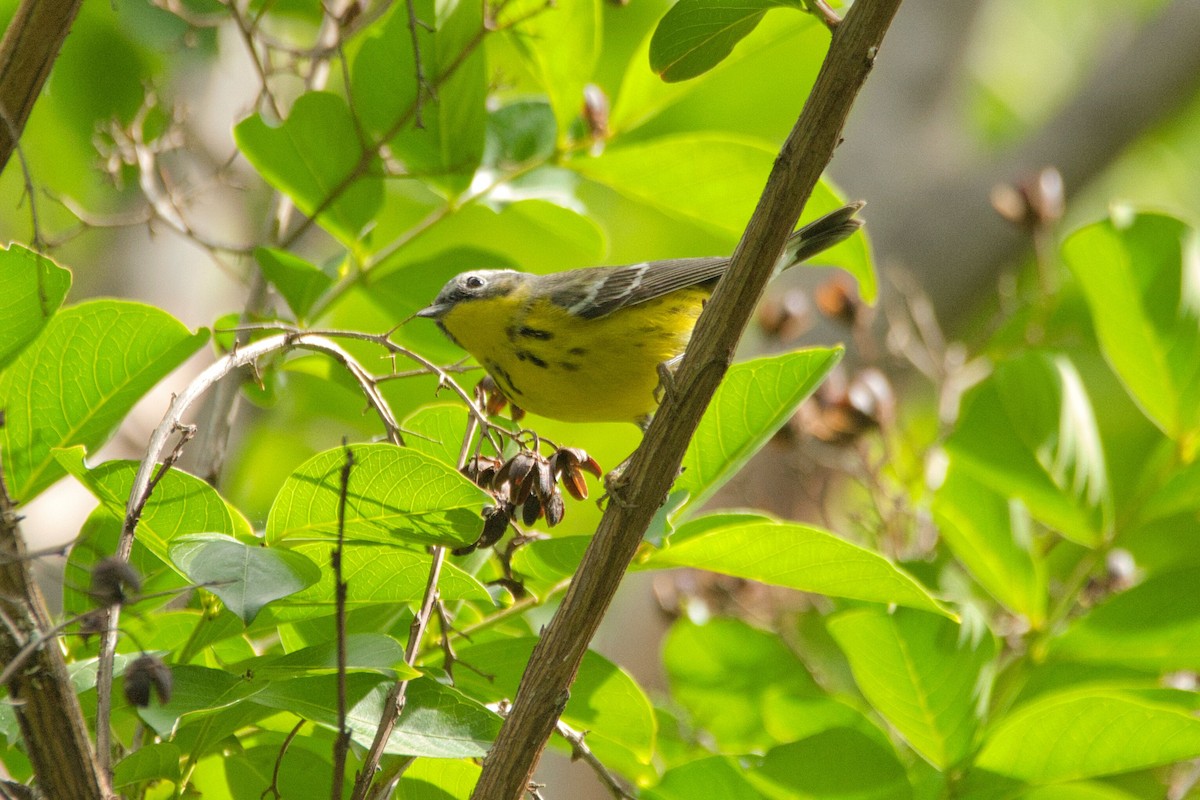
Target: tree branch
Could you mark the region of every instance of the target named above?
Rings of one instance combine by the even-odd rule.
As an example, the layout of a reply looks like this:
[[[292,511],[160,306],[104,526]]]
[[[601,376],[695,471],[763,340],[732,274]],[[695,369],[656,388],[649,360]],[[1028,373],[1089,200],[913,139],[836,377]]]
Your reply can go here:
[[[83,0],[22,0],[0,43],[0,110],[4,111],[8,124],[0,125],[0,173],[4,169],[15,148],[37,98],[81,5]]]
[[[45,797],[87,800],[106,800],[113,795],[106,773],[100,766],[91,745],[85,720],[55,637],[46,633],[52,630],[44,600],[31,574],[17,515],[0,474],[0,557],[0,612],[5,624],[0,624],[0,663],[10,664],[23,657],[29,662],[15,671],[7,685],[8,699],[17,716],[26,751]],[[21,654],[26,645],[36,641],[40,643],[30,653]]]
[[[674,385],[619,482],[619,500],[610,503],[563,602],[535,648],[520,685],[512,710],[486,760],[472,800],[517,800],[524,794],[542,751],[569,696],[569,688],[592,638],[651,520],[667,494],[697,424],[730,362],[737,342],[814,185],[837,147],[851,104],[868,75],[883,37],[901,0],[857,0],[834,33],[830,49],[799,120],[783,146],[755,212],[724,276],[701,316]]]

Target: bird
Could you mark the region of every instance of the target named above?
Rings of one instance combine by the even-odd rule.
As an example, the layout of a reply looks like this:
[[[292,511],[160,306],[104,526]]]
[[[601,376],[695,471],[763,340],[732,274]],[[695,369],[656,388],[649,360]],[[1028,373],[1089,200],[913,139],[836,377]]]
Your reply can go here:
[[[443,333],[482,365],[511,404],[539,416],[569,422],[633,422],[644,430],[661,399],[664,370],[681,359],[703,306],[731,262],[731,257],[701,257],[651,261],[623,266],[587,267],[540,275],[505,269],[465,271],[448,281],[432,302],[413,316],[435,320]],[[790,235],[776,270],[790,268],[848,238],[864,224],[856,215],[865,203],[855,201],[812,222]]]

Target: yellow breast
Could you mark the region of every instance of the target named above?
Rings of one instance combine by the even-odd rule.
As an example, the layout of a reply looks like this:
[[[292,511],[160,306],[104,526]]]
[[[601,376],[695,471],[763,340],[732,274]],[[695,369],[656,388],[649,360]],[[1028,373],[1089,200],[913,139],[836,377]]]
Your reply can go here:
[[[656,410],[655,391],[659,385],[658,365],[683,354],[709,289],[689,287],[592,320],[578,318],[545,298],[529,299],[514,295],[460,303],[440,319],[447,332],[485,368],[514,404],[538,415],[566,421],[641,421]]]

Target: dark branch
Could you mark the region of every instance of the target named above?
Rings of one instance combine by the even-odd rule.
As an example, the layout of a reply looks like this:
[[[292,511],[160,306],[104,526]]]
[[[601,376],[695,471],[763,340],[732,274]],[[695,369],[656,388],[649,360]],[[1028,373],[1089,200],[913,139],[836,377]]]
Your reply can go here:
[[[555,726],[582,658],[652,518],[666,496],[696,425],[731,361],[734,348],[814,185],[837,147],[850,106],[869,73],[882,38],[898,8],[900,0],[858,0],[836,28],[827,57],[798,122],[782,148],[758,206],[735,253],[728,273],[721,281],[701,317],[676,378],[677,391],[670,393],[623,474],[620,503],[610,503],[565,599],[535,649],[520,685],[514,706],[486,760],[473,796],[474,800],[518,800],[526,790],[540,754]]]

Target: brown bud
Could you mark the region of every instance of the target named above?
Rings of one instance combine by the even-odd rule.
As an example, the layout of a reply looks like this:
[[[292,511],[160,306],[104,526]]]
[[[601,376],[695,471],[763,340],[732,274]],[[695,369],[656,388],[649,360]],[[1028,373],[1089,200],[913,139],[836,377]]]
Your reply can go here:
[[[786,343],[794,341],[811,329],[813,323],[811,305],[805,292],[798,289],[791,289],[781,293],[770,295],[760,306],[758,312],[758,323],[766,334]]]
[[[582,116],[587,127],[590,139],[603,141],[609,137],[609,123],[610,105],[608,97],[598,85],[590,83],[584,87],[584,103]]]
[[[477,401],[483,406],[486,413],[490,416],[500,413],[509,401],[490,374],[484,376],[476,386],[475,392]]]
[[[173,678],[169,667],[155,656],[144,654],[127,666],[124,676],[124,693],[127,700],[133,705],[146,708],[150,702],[150,694],[152,687],[161,705],[170,701],[173,685]]]
[[[837,276],[825,282],[818,287],[814,295],[816,306],[823,315],[831,319],[841,322],[852,327],[860,317],[861,303],[853,286],[849,280],[842,276]]]
[[[107,557],[96,563],[92,568],[89,595],[99,606],[109,606],[125,603],[141,589],[141,578],[135,569],[125,561],[115,557]]]
[[[994,210],[1008,222],[1021,227],[1031,229],[1045,227],[1062,219],[1065,207],[1065,195],[1062,176],[1055,167],[1046,167],[1036,174],[1028,174],[1017,180],[1015,184],[998,184],[991,190],[990,199]]]

